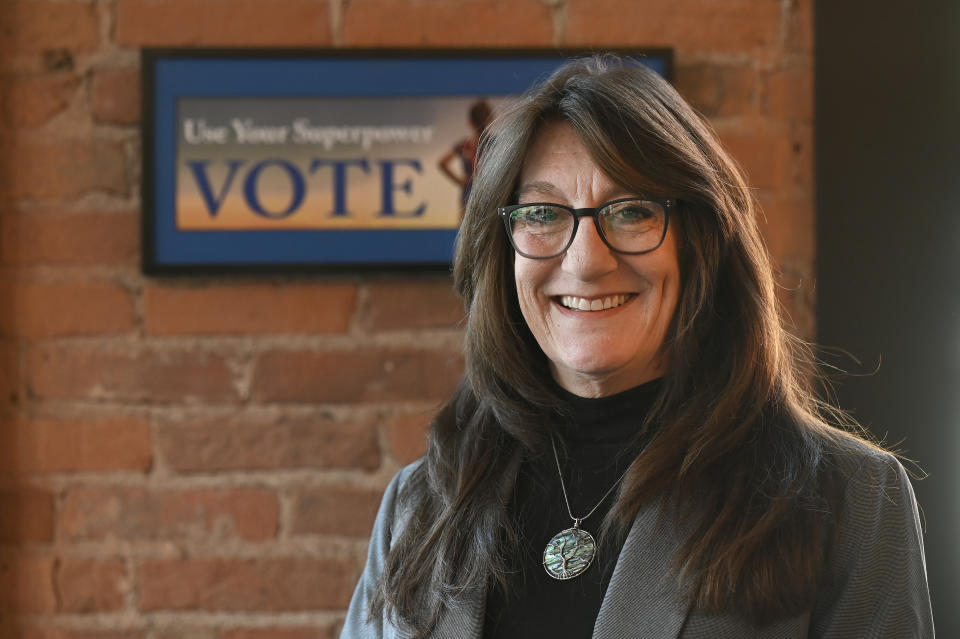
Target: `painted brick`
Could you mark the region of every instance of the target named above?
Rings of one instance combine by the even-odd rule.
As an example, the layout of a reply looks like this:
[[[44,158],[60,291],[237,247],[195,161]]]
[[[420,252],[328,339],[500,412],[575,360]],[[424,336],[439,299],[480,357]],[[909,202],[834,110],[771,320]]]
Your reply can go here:
[[[9,445],[0,450],[0,472],[54,472],[130,470],[135,471],[147,471],[152,465],[152,449],[149,423],[137,418],[122,417],[116,418],[68,420],[56,419],[17,420],[3,426],[9,434],[6,439]]]
[[[102,140],[68,141],[58,143],[36,142],[19,139],[7,140],[0,155],[0,190],[11,198],[42,198],[73,197],[96,191],[102,191],[116,195],[126,195],[129,190],[126,174],[126,158],[122,143]]]
[[[320,487],[303,489],[297,493],[294,499],[292,529],[295,534],[320,534],[365,537],[370,534],[383,491],[351,488]]]
[[[371,283],[368,287],[368,314],[367,321],[371,330],[378,331],[406,329],[440,328],[458,326],[465,317],[463,304],[453,291],[452,283],[448,277],[441,280],[409,281],[383,281]]]
[[[53,542],[54,498],[49,491],[31,488],[20,488],[16,490],[8,489],[0,490],[0,544],[17,544],[26,542],[41,543]]]
[[[395,415],[386,426],[386,437],[389,453],[394,460],[401,464],[408,464],[425,454],[427,446],[427,436],[432,415],[425,413],[418,413],[406,415]]]
[[[66,109],[81,82],[79,77],[71,73],[56,73],[41,75],[17,75],[0,80],[0,106],[3,122],[12,127],[34,127],[44,124]]]
[[[0,51],[37,52],[54,48],[64,48],[80,51],[89,51],[99,46],[99,29],[95,3],[91,0],[5,0],[3,9],[0,13]]]
[[[757,55],[775,48],[778,43],[782,3],[776,0],[674,0],[668,3],[657,0],[637,0],[630,2],[619,0],[568,0],[566,24],[563,39],[564,45],[614,47],[637,46],[657,46],[672,47],[681,53],[696,51],[727,54],[738,53]]]
[[[238,400],[237,391],[233,384],[231,372],[225,359],[215,354],[164,349],[124,351],[104,349],[83,345],[43,344],[30,351],[30,386],[35,395],[42,398],[77,398],[131,400],[150,402],[178,402],[199,400],[229,402]]]
[[[67,613],[90,613],[116,611],[123,608],[126,584],[126,567],[124,561],[119,559],[100,560],[71,558],[60,560],[55,579],[59,596],[59,611]]]
[[[193,0],[119,0],[116,9],[116,42],[123,46],[233,45],[240,46],[315,46],[327,44],[331,40],[328,2],[324,0],[285,0],[281,2],[266,2],[262,0],[207,0],[198,3]]]
[[[172,540],[211,541],[237,538],[249,541],[261,541],[275,537],[279,523],[279,502],[274,491],[255,488],[153,491],[134,487],[86,486],[68,489],[60,507],[59,526],[60,534],[73,541],[117,539],[142,540]]]
[[[55,264],[62,265],[132,265],[139,259],[139,218],[131,213],[89,213],[65,214],[7,215],[0,222],[0,255],[4,262],[21,265]]]
[[[345,5],[343,12],[343,43],[350,46],[519,46],[550,46],[553,41],[553,33],[551,11],[547,3],[536,0],[460,0],[456,2],[445,0],[422,0],[418,3],[404,0],[353,0]]]
[[[2,557],[0,561],[0,612],[33,613],[53,613],[56,607],[56,600],[53,582],[54,559],[49,557]]]
[[[694,63],[692,64],[677,64],[674,83],[679,92],[702,114],[708,117],[727,116],[740,116],[752,111],[756,111],[755,96],[757,85],[757,72],[747,65],[739,66],[720,65],[709,63]]]
[[[140,121],[140,70],[136,68],[123,68],[119,69],[105,69],[97,71],[93,74],[92,85],[92,112],[94,121],[115,124],[134,124]]]
[[[269,352],[260,356],[256,364],[254,383],[254,395],[259,401],[301,402],[328,402],[339,403],[389,401],[411,401],[421,399],[440,399],[450,394],[462,370],[462,361],[459,356],[447,351],[405,350],[356,350],[352,351],[310,352]]]
[[[168,467],[179,472],[205,472],[231,470],[253,470],[299,468],[335,468],[373,470],[380,466],[380,457],[376,429],[372,424],[335,422],[323,417],[293,420],[282,419],[257,421],[239,416],[186,425],[170,424],[157,428],[157,446]]]
[[[339,609],[347,607],[358,575],[354,562],[305,558],[245,559],[213,558],[195,558],[179,560],[145,560],[139,567],[140,589],[139,609],[143,611],[174,610],[225,611],[260,611],[271,612]]]
[[[122,286],[113,283],[101,282],[69,281],[53,282],[20,281],[0,283],[0,297],[8,301],[0,311],[0,332],[31,338],[108,334],[129,332],[135,328],[136,320],[132,295]]]
[[[297,334],[342,333],[347,331],[356,303],[356,286],[352,284],[279,284],[237,284],[196,287],[161,285],[150,286],[145,290],[146,326],[148,333],[159,335],[182,334],[200,334],[207,335],[247,333],[282,333]]]

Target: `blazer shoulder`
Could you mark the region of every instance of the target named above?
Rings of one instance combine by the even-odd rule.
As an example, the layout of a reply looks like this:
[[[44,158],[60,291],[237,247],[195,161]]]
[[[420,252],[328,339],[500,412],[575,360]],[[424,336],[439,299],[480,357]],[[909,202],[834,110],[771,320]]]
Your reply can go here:
[[[933,637],[933,627],[925,563],[921,523],[913,489],[905,468],[894,455],[870,444],[850,438],[828,452],[826,458],[838,483],[841,501],[836,516],[836,543],[829,557],[825,577],[813,610],[810,636],[827,639],[851,639],[855,637]]]
[[[848,507],[853,507],[865,501],[872,502],[883,500],[891,503],[912,505],[914,497],[908,473],[898,458],[891,453],[866,441],[850,436],[846,436],[830,443],[825,449],[825,459],[828,467],[843,488],[844,502]]]

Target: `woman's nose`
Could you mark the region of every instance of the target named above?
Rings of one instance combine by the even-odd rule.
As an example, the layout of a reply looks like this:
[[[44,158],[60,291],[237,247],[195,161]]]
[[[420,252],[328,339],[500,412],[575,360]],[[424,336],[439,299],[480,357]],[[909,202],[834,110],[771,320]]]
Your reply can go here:
[[[619,263],[617,255],[609,248],[600,236],[592,219],[588,217],[581,219],[573,241],[563,257],[563,269],[581,280],[587,281],[596,279],[616,269]]]

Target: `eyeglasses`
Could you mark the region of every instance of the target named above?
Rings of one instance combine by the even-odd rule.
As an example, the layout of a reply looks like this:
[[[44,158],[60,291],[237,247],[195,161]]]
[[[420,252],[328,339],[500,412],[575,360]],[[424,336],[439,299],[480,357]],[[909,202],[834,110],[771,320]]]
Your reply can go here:
[[[607,202],[595,208],[575,209],[564,205],[549,203],[529,203],[499,207],[498,212],[505,224],[512,247],[522,256],[533,259],[547,259],[561,255],[569,248],[575,237],[580,219],[587,216],[592,217],[599,236],[608,247],[618,253],[636,255],[653,251],[661,245],[666,235],[670,210],[677,205],[674,199],[625,198]]]

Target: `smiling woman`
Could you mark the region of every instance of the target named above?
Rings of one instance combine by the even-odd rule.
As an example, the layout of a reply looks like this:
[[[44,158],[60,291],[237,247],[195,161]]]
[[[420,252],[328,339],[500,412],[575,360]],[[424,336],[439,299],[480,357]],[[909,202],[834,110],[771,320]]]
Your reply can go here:
[[[628,60],[601,57],[569,62],[489,127],[458,242],[454,284],[467,306],[466,376],[432,423],[427,456],[400,472],[387,490],[375,525],[367,561],[343,629],[343,638],[403,637],[647,639],[933,637],[933,630],[916,506],[910,484],[896,458],[837,424],[838,412],[818,402],[810,390],[809,350],[784,329],[777,311],[772,269],[756,224],[753,200],[742,176],[703,120],[656,74]]]

